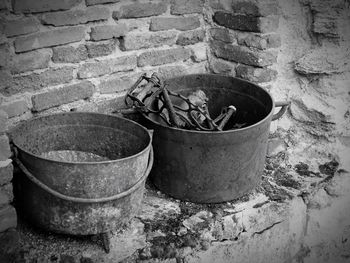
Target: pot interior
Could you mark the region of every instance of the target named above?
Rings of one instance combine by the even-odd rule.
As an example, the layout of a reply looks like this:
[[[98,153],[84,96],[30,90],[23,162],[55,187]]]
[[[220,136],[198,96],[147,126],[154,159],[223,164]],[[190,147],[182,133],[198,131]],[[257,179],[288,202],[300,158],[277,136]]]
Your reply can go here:
[[[174,78],[167,80],[167,88],[172,91],[179,93],[187,97],[189,95],[195,91],[202,90],[208,98],[208,106],[210,115],[213,119],[218,116],[223,108],[232,105],[236,107],[237,111],[235,116],[229,120],[225,127],[225,130],[229,130],[233,128],[235,124],[242,124],[242,127],[247,127],[259,122],[266,118],[271,113],[273,105],[273,101],[269,93],[262,88],[252,83],[237,78],[208,74],[204,74],[202,75],[189,75],[182,77]],[[160,117],[155,114],[149,114],[149,118],[162,124],[167,125]],[[176,97],[171,96],[172,104],[179,105],[184,101]],[[152,105],[154,109],[158,108],[155,101]]]

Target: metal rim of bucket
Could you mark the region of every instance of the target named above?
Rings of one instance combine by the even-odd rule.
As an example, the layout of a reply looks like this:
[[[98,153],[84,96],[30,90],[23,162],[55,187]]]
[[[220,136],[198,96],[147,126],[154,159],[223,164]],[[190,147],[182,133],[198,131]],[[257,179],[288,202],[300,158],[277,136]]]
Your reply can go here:
[[[191,130],[174,127],[168,126],[164,124],[155,121],[151,118],[145,114],[143,112],[143,116],[153,123],[153,124],[161,126],[168,129],[180,132],[192,133],[194,134],[198,133],[203,134],[219,134],[237,132],[243,131],[255,128],[257,126],[258,126],[264,122],[272,116],[272,121],[279,119],[286,111],[290,104],[290,101],[281,101],[275,102],[273,98],[270,93],[258,85],[252,82],[245,80],[244,79],[235,77],[236,78],[253,86],[260,89],[267,94],[267,96],[271,99],[272,105],[271,111],[269,113],[266,117],[259,121],[249,126],[242,128],[232,130],[216,131],[205,131]],[[281,107],[280,111],[275,114],[273,114],[273,109],[276,107]],[[201,75],[199,74],[190,74],[186,76],[197,75]],[[207,75],[212,75],[217,76],[217,74],[204,74]]]
[[[99,203],[111,201],[124,197],[130,194],[139,188],[141,184],[145,181],[149,174],[152,168],[154,159],[153,147],[151,147],[149,156],[148,165],[146,170],[144,174],[133,186],[126,190],[113,196],[100,198],[82,198],[69,196],[61,193],[51,188],[32,175],[21,161],[15,155],[14,159],[16,163],[30,181],[45,191],[58,198],[67,201],[81,203]]]
[[[102,115],[125,120],[132,123],[136,126],[140,127],[142,129],[146,132],[149,139],[149,142],[145,148],[141,151],[133,155],[113,160],[102,161],[84,162],[78,162],[60,161],[40,156],[18,146],[11,138],[11,142],[14,146],[14,147],[27,154],[43,160],[56,163],[60,163],[70,165],[75,165],[77,164],[86,165],[107,164],[124,161],[128,159],[134,158],[148,151],[152,144],[152,137],[149,130],[148,130],[143,126],[132,120],[121,117],[115,116],[117,115],[105,114],[101,113],[89,112],[89,114],[102,116]],[[28,121],[33,121],[37,120],[46,116],[50,116],[68,114],[68,115],[72,114],[86,114],[86,112],[66,112],[62,113],[56,113],[48,115],[45,115],[33,118]],[[25,123],[23,123],[11,129],[9,132],[10,136],[16,129],[18,129]],[[59,126],[61,125],[56,125]]]

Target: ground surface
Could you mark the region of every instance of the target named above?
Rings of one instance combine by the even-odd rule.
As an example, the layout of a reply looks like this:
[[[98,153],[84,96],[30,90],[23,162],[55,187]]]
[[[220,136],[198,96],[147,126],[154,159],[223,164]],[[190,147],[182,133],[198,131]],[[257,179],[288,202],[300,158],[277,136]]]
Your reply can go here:
[[[112,250],[108,254],[104,252],[100,238],[96,236],[81,237],[61,235],[44,232],[31,226],[22,218],[18,228],[21,241],[21,245],[16,256],[18,262],[340,262],[348,260],[350,256],[348,240],[350,234],[348,201],[350,196],[350,175],[339,167],[335,160],[319,165],[318,170],[311,170],[304,162],[293,166],[287,164],[285,152],[277,149],[273,156],[267,159],[261,185],[256,189],[240,199],[225,203],[212,205],[202,205],[176,200],[158,191],[151,184],[147,184],[145,196],[139,215],[123,228],[113,232],[110,238]],[[335,258],[339,261],[330,261]]]

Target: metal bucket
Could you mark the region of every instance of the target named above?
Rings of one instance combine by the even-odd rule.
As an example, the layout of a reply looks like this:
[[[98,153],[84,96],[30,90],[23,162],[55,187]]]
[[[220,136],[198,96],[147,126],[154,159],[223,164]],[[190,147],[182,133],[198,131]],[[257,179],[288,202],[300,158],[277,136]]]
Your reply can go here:
[[[178,199],[201,203],[217,203],[232,200],[241,196],[251,190],[259,183],[263,170],[266,154],[270,122],[282,116],[290,103],[284,102],[275,103],[268,92],[255,84],[237,78],[210,74],[200,74],[198,75],[187,75],[166,80],[168,89],[186,96],[199,89],[203,90],[209,98],[208,107],[211,116],[218,116],[222,108],[233,104],[237,109],[237,115],[226,125],[229,130],[236,123],[248,122],[246,127],[232,130],[210,132],[189,130],[170,127],[164,123],[160,117],[152,113],[144,117],[148,120],[147,127],[154,129],[153,144],[155,155],[154,166],[150,178],[160,190]],[[273,115],[274,108],[279,106],[283,107],[277,114]],[[157,109],[157,104],[152,106]],[[174,104],[180,103],[174,100]]]
[[[19,206],[29,220],[39,227],[55,232],[78,235],[83,235],[104,233],[117,228],[131,219],[138,211],[143,197],[145,181],[150,171],[153,161],[153,153],[151,147],[151,138],[147,129],[132,121],[114,116],[95,113],[81,113],[76,112],[50,115],[37,118],[27,121],[14,128],[10,133],[15,151],[15,160],[24,173],[18,181],[18,194],[16,198],[19,202]],[[49,152],[77,152],[80,157],[85,154],[83,159],[65,161],[49,159]]]

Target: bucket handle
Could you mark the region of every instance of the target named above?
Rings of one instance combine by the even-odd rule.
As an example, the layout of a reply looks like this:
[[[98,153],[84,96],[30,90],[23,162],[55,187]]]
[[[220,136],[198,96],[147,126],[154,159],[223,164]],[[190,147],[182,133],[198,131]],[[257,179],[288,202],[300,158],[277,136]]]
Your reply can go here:
[[[277,113],[272,116],[272,121],[276,120],[282,117],[286,111],[289,107],[291,103],[290,101],[277,101],[279,102],[275,102],[275,107],[281,107],[281,109]]]
[[[31,174],[21,161],[20,161],[15,154],[14,160],[27,177],[28,179],[45,191],[60,199],[67,201],[81,203],[98,203],[112,201],[126,196],[130,194],[136,190],[142,184],[149,174],[151,170],[153,163],[154,158],[153,149],[151,145],[150,151],[147,169],[146,169],[145,173],[141,179],[135,184],[130,188],[125,191],[109,197],[97,198],[91,198],[93,199],[74,197],[68,196],[58,192],[43,183]]]

